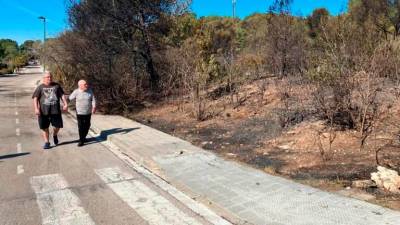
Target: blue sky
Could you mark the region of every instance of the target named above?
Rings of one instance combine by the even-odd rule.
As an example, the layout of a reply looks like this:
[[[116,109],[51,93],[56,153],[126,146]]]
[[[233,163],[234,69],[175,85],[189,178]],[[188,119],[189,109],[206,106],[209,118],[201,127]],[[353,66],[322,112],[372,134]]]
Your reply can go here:
[[[292,12],[297,15],[305,16],[310,14],[314,9],[324,7],[328,9],[332,15],[337,15],[345,11],[347,7],[348,0],[294,0],[292,7]],[[218,15],[223,16],[232,16],[232,0],[193,0],[192,9],[198,16]],[[237,17],[243,18],[253,13],[258,12],[266,12],[271,4],[272,4],[273,0],[237,0]]]
[[[1,9],[0,16],[0,38],[9,38],[17,41],[21,44],[26,40],[32,39],[35,40],[43,38],[43,23],[37,17],[42,15],[46,17],[48,21],[47,26],[47,37],[54,37],[67,28],[67,19],[65,5],[65,0],[0,0],[0,5]],[[346,10],[347,0],[295,0],[292,8],[293,12],[298,15],[307,15],[316,8],[326,7],[334,16]],[[191,9],[199,16],[206,16],[210,15],[229,16],[232,14],[231,0],[194,0]],[[237,14],[241,19],[255,12],[265,12],[273,0],[237,0]]]
[[[67,28],[67,19],[65,9],[64,0],[0,0],[0,38],[7,38],[15,40],[20,44],[29,39],[43,39],[43,24],[37,17],[42,15],[46,17],[48,21],[47,24],[47,34],[49,37],[53,37]]]

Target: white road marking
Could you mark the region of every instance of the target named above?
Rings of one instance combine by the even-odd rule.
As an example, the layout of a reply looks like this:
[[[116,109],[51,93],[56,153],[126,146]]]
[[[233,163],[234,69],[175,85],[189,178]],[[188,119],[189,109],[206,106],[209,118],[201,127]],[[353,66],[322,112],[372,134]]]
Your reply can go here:
[[[20,122],[18,118],[16,118],[16,124],[20,124],[18,123]]]
[[[30,182],[32,187],[36,194],[39,207],[41,212],[43,225],[69,224],[90,225],[94,225],[95,223],[81,205],[79,198],[68,188],[69,186],[67,182],[63,176],[59,174],[52,174],[48,175],[31,177]]]
[[[17,146],[17,153],[21,153],[22,151],[22,147],[21,143],[18,143]]]
[[[156,185],[163,190],[171,195],[193,211],[198,214],[212,224],[219,225],[232,225],[232,223],[223,218],[212,211],[201,203],[197,202],[174,187],[169,184],[164,180],[154,174],[120,151],[120,149],[110,141],[100,142],[119,158],[125,162],[133,169],[147,178]],[[90,131],[90,136],[97,136],[94,132]]]
[[[20,129],[18,127],[16,130],[16,135],[19,136],[20,136]]]
[[[15,113],[15,115],[18,115],[19,114],[17,110]]]
[[[25,172],[24,171],[23,165],[18,165],[17,168],[17,174],[21,174]]]
[[[197,221],[192,217],[187,215],[162,196],[148,187],[138,180],[129,180],[133,178],[130,174],[125,174],[118,168],[106,168],[104,169],[94,170],[104,182],[125,202],[132,208],[145,220],[151,225],[166,225],[187,224],[200,225],[201,223]]]

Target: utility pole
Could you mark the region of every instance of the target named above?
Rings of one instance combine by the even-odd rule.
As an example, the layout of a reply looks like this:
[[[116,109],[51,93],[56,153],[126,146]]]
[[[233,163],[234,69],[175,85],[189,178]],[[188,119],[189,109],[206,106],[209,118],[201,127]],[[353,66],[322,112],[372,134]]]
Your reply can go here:
[[[46,40],[46,18],[43,16],[41,16],[37,18],[43,21],[44,32],[43,35],[43,57],[42,61],[43,65],[43,72],[45,72],[46,71],[45,66],[46,68],[45,64],[46,52],[46,46],[45,48]]]
[[[232,0],[232,8],[233,18],[236,18],[236,0]]]

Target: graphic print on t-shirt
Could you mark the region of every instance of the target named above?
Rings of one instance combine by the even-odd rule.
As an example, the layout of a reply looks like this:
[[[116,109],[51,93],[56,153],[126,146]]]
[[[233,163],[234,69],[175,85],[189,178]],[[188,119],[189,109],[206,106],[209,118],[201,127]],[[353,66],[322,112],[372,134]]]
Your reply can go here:
[[[57,97],[55,92],[56,88],[55,87],[49,88],[44,88],[43,86],[43,91],[45,98],[43,104],[48,105],[53,105],[57,104]]]

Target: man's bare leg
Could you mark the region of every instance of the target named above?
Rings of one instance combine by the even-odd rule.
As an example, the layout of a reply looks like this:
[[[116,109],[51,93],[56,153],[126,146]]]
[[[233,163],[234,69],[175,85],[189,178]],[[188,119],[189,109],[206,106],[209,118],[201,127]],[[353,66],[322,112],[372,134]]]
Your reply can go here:
[[[61,128],[54,128],[53,132],[53,136],[57,136],[60,129]]]
[[[47,128],[48,129],[43,129],[42,131],[42,135],[45,142],[48,143],[49,141],[49,129]]]
[[[57,145],[58,145],[59,141],[57,136],[60,129],[61,128],[54,128],[53,132],[53,136],[54,144]]]

